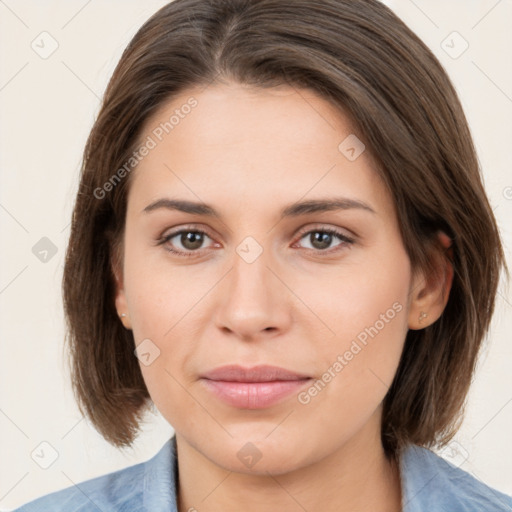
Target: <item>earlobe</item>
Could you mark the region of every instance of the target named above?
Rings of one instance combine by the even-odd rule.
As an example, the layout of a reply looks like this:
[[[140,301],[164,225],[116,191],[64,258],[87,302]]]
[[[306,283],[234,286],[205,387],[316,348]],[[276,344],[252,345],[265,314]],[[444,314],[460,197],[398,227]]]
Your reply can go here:
[[[427,275],[423,272],[417,273],[413,280],[411,288],[412,297],[410,303],[408,323],[409,329],[416,330],[422,329],[434,323],[442,314],[447,304],[453,280],[453,252],[452,241],[445,233],[440,231],[438,234],[438,238],[443,250],[436,250],[433,256],[434,262],[434,267],[432,272]]]
[[[121,271],[117,265],[112,265],[112,271],[114,276],[115,284],[115,307],[121,322],[126,329],[132,329],[130,317],[129,316],[127,302],[124,287],[123,277]]]
[[[121,289],[116,291],[115,302],[116,309],[119,317],[123,325],[127,330],[132,328],[127,305],[126,301],[126,297],[123,289]]]

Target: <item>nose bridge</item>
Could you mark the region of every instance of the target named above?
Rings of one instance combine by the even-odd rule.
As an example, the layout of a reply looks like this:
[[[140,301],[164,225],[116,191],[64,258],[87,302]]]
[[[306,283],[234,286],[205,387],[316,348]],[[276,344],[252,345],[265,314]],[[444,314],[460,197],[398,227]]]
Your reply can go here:
[[[239,299],[245,297],[257,300],[267,298],[270,293],[268,275],[270,272],[268,266],[269,265],[267,253],[260,252],[253,246],[243,242],[236,250],[236,254],[233,259],[233,268],[231,277],[232,283],[232,291]],[[268,303],[267,299],[264,303]]]
[[[265,330],[283,329],[288,321],[287,301],[283,293],[282,285],[270,269],[273,265],[269,253],[254,239],[249,237],[239,244],[234,253],[232,269],[227,278],[226,286],[222,293],[226,295],[220,302],[216,314],[216,320],[219,328],[226,328],[244,337],[252,337]]]

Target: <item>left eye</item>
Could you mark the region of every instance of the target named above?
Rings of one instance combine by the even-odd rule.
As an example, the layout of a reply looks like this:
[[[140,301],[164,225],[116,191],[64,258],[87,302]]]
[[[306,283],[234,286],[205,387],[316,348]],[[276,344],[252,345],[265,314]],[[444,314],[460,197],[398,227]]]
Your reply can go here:
[[[321,229],[311,230],[303,234],[300,240],[307,239],[313,247],[306,247],[311,250],[324,251],[330,248],[333,240],[337,238],[340,242],[337,246],[354,243],[352,239],[335,230],[325,228]]]
[[[166,250],[174,254],[181,256],[193,256],[197,254],[202,247],[206,238],[212,240],[205,231],[184,229],[165,236],[157,243],[165,246]],[[303,233],[299,240],[309,240],[311,247],[304,247],[308,250],[312,250],[318,252],[325,252],[331,248],[333,240],[337,239],[340,241],[335,247],[354,244],[353,240],[337,230],[327,228],[311,230]]]

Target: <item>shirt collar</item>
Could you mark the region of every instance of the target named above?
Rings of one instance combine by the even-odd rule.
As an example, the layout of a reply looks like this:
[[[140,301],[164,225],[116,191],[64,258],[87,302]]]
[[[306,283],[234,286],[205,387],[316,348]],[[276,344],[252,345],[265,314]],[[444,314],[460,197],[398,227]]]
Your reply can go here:
[[[512,504],[509,497],[486,486],[458,468],[449,464],[442,458],[428,449],[417,445],[409,444],[399,453],[399,462],[402,499],[402,512],[421,512],[438,509],[440,502],[450,512],[469,510],[463,505],[467,500],[465,493],[471,496],[472,501],[486,498],[482,504],[487,512],[493,511],[512,510]],[[176,437],[174,435],[151,460],[146,463],[142,494],[142,510],[154,512],[177,512],[178,471]]]

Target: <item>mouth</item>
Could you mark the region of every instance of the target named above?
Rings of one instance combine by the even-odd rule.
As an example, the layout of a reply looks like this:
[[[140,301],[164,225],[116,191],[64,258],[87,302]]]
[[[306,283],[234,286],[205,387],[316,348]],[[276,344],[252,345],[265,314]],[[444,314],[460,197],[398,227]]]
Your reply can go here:
[[[262,365],[250,368],[246,368],[236,365],[229,365],[217,368],[202,375],[200,380],[206,389],[218,399],[231,406],[243,409],[261,409],[273,406],[298,392],[312,380],[311,376],[274,366]]]

